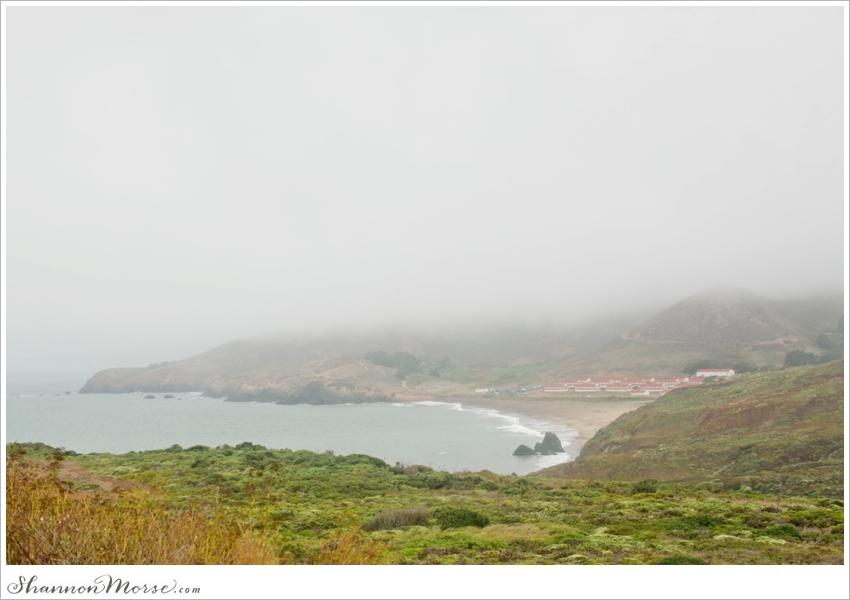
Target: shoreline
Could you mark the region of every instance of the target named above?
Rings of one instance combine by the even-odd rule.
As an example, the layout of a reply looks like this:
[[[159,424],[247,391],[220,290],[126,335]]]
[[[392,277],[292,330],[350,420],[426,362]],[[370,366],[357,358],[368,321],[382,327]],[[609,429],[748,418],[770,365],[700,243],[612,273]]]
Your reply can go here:
[[[547,399],[518,397],[502,398],[498,397],[488,398],[475,398],[463,397],[454,399],[463,405],[496,410],[504,414],[513,413],[540,421],[549,421],[578,432],[575,442],[580,449],[595,435],[598,430],[614,421],[619,416],[650,403],[656,399],[608,398],[596,399],[578,398],[574,399],[560,398]]]
[[[522,417],[538,421],[548,422],[560,428],[576,431],[576,436],[568,442],[572,449],[567,449],[570,456],[567,462],[576,459],[584,446],[596,433],[599,429],[608,425],[621,415],[634,410],[652,402],[656,398],[619,398],[615,397],[599,398],[530,397],[514,396],[455,396],[427,397],[412,399],[395,398],[395,403],[416,403],[425,401],[458,403],[462,406],[496,411],[502,414]],[[205,397],[204,393],[191,392],[187,394],[201,398]],[[270,402],[257,399],[243,401],[265,404]],[[132,392],[123,392],[118,395],[134,396]],[[43,396],[43,394],[26,394],[18,396]],[[218,398],[226,402],[234,402],[226,398]],[[567,440],[563,440],[566,449]],[[348,402],[339,404],[355,404]]]

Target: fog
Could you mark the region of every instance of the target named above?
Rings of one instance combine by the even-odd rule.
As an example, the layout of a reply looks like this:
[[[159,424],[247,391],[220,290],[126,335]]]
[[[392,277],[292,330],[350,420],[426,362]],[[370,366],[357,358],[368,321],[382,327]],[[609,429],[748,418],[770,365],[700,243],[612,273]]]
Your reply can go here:
[[[168,7],[9,7],[6,14],[5,336],[8,374],[77,373],[184,358],[232,339],[263,334],[397,326],[448,327],[469,322],[558,325],[663,307],[716,284],[738,285],[774,299],[844,289],[843,20],[841,7]]]

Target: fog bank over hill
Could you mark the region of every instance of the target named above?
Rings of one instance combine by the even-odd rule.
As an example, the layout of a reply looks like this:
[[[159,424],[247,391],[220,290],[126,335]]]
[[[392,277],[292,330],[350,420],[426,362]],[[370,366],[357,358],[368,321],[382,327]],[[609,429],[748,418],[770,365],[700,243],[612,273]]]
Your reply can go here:
[[[843,19],[841,7],[409,7],[92,7],[9,7],[7,24],[7,194],[5,198],[6,358],[10,376],[62,371],[71,374],[194,357],[231,341],[266,335],[327,335],[397,330],[442,340],[495,337],[492,347],[564,334],[575,350],[581,328],[616,337],[666,307],[717,284],[737,285],[771,300],[837,291],[844,288]]]
[[[551,327],[459,327],[451,331],[402,329],[330,335],[271,335],[235,340],[182,360],[157,362],[145,367],[115,367],[97,371],[79,391],[83,393],[162,392],[198,392],[235,401],[270,401],[282,403],[334,404],[455,397],[493,388],[511,388],[505,393],[524,393],[566,376],[671,376],[686,372],[689,364],[706,361],[720,367],[749,371],[782,366],[793,356],[795,361],[823,362],[843,355],[843,299],[839,296],[795,302],[775,302],[742,289],[714,288],[684,299],[638,324],[625,317],[561,329]]]

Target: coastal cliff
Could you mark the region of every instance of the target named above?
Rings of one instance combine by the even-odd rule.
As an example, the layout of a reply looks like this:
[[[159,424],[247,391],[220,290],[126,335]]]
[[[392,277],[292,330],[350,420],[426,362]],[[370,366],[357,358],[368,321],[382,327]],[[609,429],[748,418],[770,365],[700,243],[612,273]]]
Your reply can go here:
[[[158,393],[201,392],[208,396],[236,401],[266,401],[286,404],[299,403],[317,404],[354,403],[396,400],[412,400],[427,397],[410,389],[405,381],[394,376],[395,370],[370,363],[362,358],[365,352],[363,345],[349,340],[319,340],[297,341],[258,338],[227,343],[203,354],[175,362],[151,365],[147,368],[118,368],[102,370],[91,377],[81,389],[79,393],[122,393],[133,392]]]

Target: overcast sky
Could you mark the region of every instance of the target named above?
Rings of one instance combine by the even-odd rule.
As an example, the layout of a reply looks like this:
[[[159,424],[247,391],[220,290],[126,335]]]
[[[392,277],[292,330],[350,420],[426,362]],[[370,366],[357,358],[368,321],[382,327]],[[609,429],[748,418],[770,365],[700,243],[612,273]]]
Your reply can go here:
[[[557,320],[671,303],[714,284],[736,284],[772,298],[843,288],[843,28],[841,7],[359,7],[165,8],[11,7],[7,13],[7,144],[6,233],[8,366],[11,372],[48,368],[93,370],[184,358],[231,339],[269,332],[398,321],[421,324],[474,319]]]

